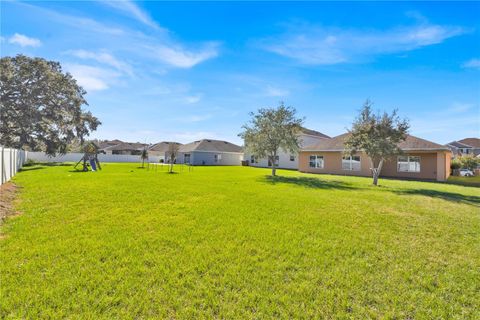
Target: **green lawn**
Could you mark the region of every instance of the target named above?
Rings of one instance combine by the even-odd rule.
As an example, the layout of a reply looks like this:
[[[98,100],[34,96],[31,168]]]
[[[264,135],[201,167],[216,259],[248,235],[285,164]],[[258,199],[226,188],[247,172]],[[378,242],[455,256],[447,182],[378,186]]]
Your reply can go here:
[[[22,187],[17,207],[23,214],[9,219],[2,226],[3,237],[0,241],[0,318],[49,318],[116,319],[178,318],[185,319],[218,318],[232,319],[313,318],[480,319],[480,196],[478,188],[435,183],[389,180],[380,180],[381,187],[371,187],[371,179],[364,178],[306,174],[281,170],[277,179],[267,178],[269,170],[244,167],[199,167],[176,174],[138,169],[136,164],[106,164],[101,172],[72,173],[72,166],[28,167],[14,178],[14,182]]]
[[[450,176],[448,180],[448,183],[462,185],[469,186],[480,187],[480,176],[476,175],[478,176],[469,177],[455,176]]]

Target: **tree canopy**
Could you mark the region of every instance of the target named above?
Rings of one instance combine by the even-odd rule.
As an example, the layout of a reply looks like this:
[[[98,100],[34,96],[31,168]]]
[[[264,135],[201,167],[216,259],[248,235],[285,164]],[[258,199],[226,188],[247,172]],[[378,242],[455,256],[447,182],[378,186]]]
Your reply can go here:
[[[371,159],[371,167],[373,179],[373,184],[377,185],[379,177],[384,161],[393,156],[403,152],[399,147],[399,143],[405,140],[409,129],[409,122],[405,119],[401,119],[397,114],[398,110],[394,110],[390,115],[386,112],[381,113],[379,112],[375,114],[372,110],[372,101],[366,100],[360,113],[354,122],[349,132],[350,134],[345,142],[346,149],[346,153],[350,155],[362,150]]]
[[[89,105],[84,97],[86,92],[69,73],[63,73],[60,63],[39,58],[32,58],[22,55],[18,55],[14,57],[4,57],[0,59],[0,144],[15,148],[28,148],[34,151],[43,151],[50,155],[66,153],[68,149],[68,145],[78,139],[82,144],[84,139],[102,123],[89,112],[82,110],[82,105]]]
[[[300,145],[298,134],[301,130],[304,119],[296,117],[296,109],[291,107],[286,107],[282,101],[277,108],[261,108],[256,113],[250,112],[251,119],[248,123],[242,126],[243,130],[239,135],[244,141],[246,150],[251,153],[256,157],[263,158],[267,157],[272,166],[272,176],[276,175],[276,158],[280,150],[287,152],[294,153],[298,152]]]

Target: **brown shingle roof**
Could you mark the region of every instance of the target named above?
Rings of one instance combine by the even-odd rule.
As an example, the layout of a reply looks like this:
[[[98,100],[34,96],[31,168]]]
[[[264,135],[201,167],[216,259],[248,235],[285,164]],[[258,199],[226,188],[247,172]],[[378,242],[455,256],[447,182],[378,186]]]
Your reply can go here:
[[[407,135],[405,140],[398,145],[403,150],[409,151],[414,150],[449,150],[447,147],[433,142],[410,135]],[[307,146],[301,149],[304,151],[343,151],[345,147],[344,144],[345,139],[350,135],[350,133],[346,133],[329,139],[322,140],[313,145]]]
[[[123,143],[123,141],[116,139],[114,140],[107,140],[99,141],[98,144],[99,148],[102,149]]]
[[[300,131],[305,134],[310,135],[316,136],[324,138],[332,138],[318,131],[313,130],[305,128],[302,128]]]
[[[128,151],[137,150],[138,148],[138,147],[132,144],[124,142],[115,145],[103,148],[103,150],[109,150],[114,151],[112,150],[121,151]]]
[[[207,139],[204,139],[196,141],[180,146],[179,151],[182,152],[204,151],[215,152],[227,152],[242,153],[243,151],[242,147],[239,146],[226,141]]]
[[[461,143],[476,148],[480,148],[480,139],[478,138],[467,138],[457,141]]]
[[[181,144],[177,142],[169,142],[163,141],[150,146],[148,150],[162,152],[167,152],[169,149],[170,144],[176,144],[180,146],[181,146]]]
[[[449,146],[459,148],[465,148],[472,147],[463,143],[461,143],[457,141],[454,141],[447,144],[447,146]]]

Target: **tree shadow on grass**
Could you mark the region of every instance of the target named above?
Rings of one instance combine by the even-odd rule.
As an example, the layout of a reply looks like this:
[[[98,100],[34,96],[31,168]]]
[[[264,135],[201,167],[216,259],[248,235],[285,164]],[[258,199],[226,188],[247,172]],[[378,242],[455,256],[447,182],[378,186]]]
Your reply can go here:
[[[45,169],[45,166],[29,166],[27,167],[23,167],[19,169],[19,172],[23,172],[36,170]]]
[[[74,164],[70,163],[60,163],[48,162],[44,162],[46,163],[41,163],[27,164],[22,167],[19,171],[28,171],[44,169],[47,167],[55,167],[60,166],[58,167],[69,166],[74,166]]]
[[[310,177],[296,177],[274,176],[276,177],[269,176],[265,176],[259,180],[262,182],[265,182],[273,185],[278,184],[291,184],[308,188],[321,189],[340,189],[344,190],[355,189],[360,189],[355,187],[348,183],[342,181],[328,180],[322,180],[318,178]]]
[[[406,190],[396,191],[394,192],[401,195],[419,195],[426,196],[434,198],[439,198],[445,200],[459,203],[463,203],[475,206],[480,207],[480,197],[478,196],[466,195],[458,193],[447,192],[434,190],[424,189],[410,189]]]

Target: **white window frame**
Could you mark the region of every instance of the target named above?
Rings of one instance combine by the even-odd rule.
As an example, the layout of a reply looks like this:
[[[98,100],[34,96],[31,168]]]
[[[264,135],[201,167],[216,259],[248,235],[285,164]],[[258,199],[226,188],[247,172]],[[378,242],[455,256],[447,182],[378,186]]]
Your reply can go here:
[[[323,169],[324,167],[324,156],[322,155],[310,155],[309,158],[309,168],[319,169]],[[312,166],[312,157],[314,157],[313,163],[314,161],[315,165],[316,166]],[[319,161],[320,160],[322,161]]]
[[[420,173],[421,171],[421,156],[398,156],[397,159],[397,172],[402,173],[408,172],[415,173]],[[415,161],[411,161],[410,158],[418,158],[418,171],[416,170],[409,170],[410,166],[410,162],[414,162]],[[407,158],[407,170],[400,170],[399,160],[403,157],[403,158]],[[406,161],[401,161],[404,162]]]
[[[341,164],[342,170],[347,171],[361,171],[361,156],[357,155],[352,155],[354,156],[343,156],[341,160]],[[353,157],[358,157],[359,165],[358,169],[354,169],[353,164],[354,164],[352,160],[353,160]],[[344,165],[344,161],[348,161],[348,168],[344,168],[343,163]]]
[[[290,161],[295,161],[295,155],[290,155]]]
[[[253,156],[252,154],[250,157],[250,163],[254,164],[255,162],[256,164],[255,158],[254,154]]]

